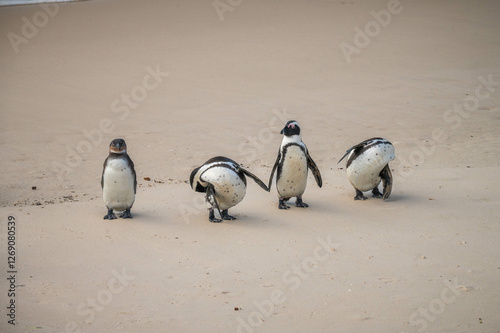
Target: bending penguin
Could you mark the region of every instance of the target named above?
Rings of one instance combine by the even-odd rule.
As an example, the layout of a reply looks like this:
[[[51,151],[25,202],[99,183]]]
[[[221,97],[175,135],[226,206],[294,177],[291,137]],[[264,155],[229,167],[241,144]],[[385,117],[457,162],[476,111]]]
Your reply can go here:
[[[322,180],[320,172],[310,155],[306,146],[302,141],[300,133],[300,128],[297,121],[292,120],[287,122],[281,132],[284,136],[274,165],[270,176],[268,188],[272,187],[271,186],[275,171],[277,170],[276,181],[276,186],[279,199],[279,209],[287,209],[291,208],[285,203],[292,197],[296,197],[295,207],[308,207],[308,205],[302,201],[302,194],[304,193],[307,183],[308,169],[311,169],[318,186],[322,188]]]
[[[236,218],[228,214],[228,209],[236,205],[243,200],[246,193],[246,187],[247,185],[246,176],[252,178],[260,187],[269,192],[269,188],[256,176],[250,172],[244,169],[236,162],[226,157],[218,156],[208,160],[201,166],[193,170],[190,176],[190,185],[194,191],[206,193],[206,202],[210,205],[209,212],[209,222],[220,222],[223,220],[234,220]],[[221,220],[215,217],[214,209],[218,210]]]
[[[134,168],[134,164],[128,155],[126,143],[123,139],[115,139],[110,143],[109,150],[109,155],[104,162],[101,181],[101,185],[103,192],[103,198],[108,211],[103,219],[117,219],[113,211],[123,212],[119,217],[126,218],[132,218],[130,210],[135,200],[135,195],[137,186],[136,173]]]
[[[373,197],[385,199],[389,198],[392,188],[392,174],[388,163],[395,159],[395,152],[394,147],[388,140],[381,138],[373,138],[364,141],[348,149],[346,153],[339,161],[339,164],[347,155],[347,161],[346,168],[348,179],[356,191],[355,200],[366,200],[367,198],[362,193],[366,191],[372,190]],[[383,186],[383,194],[378,190],[378,186],[382,180]]]

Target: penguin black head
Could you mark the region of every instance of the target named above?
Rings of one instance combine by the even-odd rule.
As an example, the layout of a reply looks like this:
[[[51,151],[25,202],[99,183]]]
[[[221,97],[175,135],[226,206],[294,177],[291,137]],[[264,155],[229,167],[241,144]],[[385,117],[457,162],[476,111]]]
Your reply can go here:
[[[285,126],[280,133],[285,135],[286,136],[300,135],[300,128],[298,122],[294,120],[291,120],[287,122]]]
[[[194,169],[191,174],[190,177],[190,184],[193,190],[194,190],[197,192],[201,192],[205,193],[206,191],[206,187],[204,187],[198,182],[199,178],[199,174],[198,176],[197,174],[201,167],[197,167],[199,168]]]
[[[123,154],[127,152],[127,147],[125,141],[122,139],[114,139],[110,144],[109,149],[111,154],[112,153],[119,154]]]

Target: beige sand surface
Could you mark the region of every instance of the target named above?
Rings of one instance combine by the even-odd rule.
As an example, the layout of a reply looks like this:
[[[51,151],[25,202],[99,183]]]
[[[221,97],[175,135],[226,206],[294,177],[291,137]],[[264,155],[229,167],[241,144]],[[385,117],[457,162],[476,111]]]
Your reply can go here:
[[[500,82],[500,2],[496,1],[336,1],[215,1],[192,1],[113,1],[95,0],[51,7],[21,6],[0,8],[0,187],[1,237],[0,330],[11,332],[414,332],[500,332],[500,157],[500,85],[487,82]],[[279,131],[289,118],[300,121],[304,140],[323,175],[323,188],[318,189],[311,175],[304,199],[311,207],[278,211],[275,188],[268,194],[251,182],[243,202],[229,211],[239,219],[218,224],[209,223],[201,194],[193,192],[186,182],[192,169],[216,154],[231,157],[267,181],[281,140]],[[351,145],[378,135],[391,140],[396,148],[393,195],[386,203],[372,198],[363,202],[353,201],[354,191],[337,161]],[[132,220],[103,221],[105,211],[99,182],[108,144],[118,136],[126,140],[138,174],[139,186]],[[16,297],[8,297],[7,237],[8,216],[16,217]],[[16,300],[16,327],[7,323],[10,298]],[[366,39],[358,32],[368,29]],[[342,49],[354,52],[347,58]]]

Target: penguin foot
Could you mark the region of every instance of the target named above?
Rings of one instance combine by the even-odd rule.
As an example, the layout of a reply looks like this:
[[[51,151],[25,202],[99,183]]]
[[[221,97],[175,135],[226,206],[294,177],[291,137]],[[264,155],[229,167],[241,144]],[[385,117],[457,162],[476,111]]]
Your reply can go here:
[[[377,187],[375,187],[372,191],[372,196],[375,198],[383,198],[383,196],[381,192],[379,191]]]
[[[114,214],[113,209],[108,209],[108,211],[107,215],[104,216],[103,219],[108,219],[110,220],[117,219],[116,215]]]
[[[219,219],[215,217],[215,214],[213,209],[210,209],[209,212],[209,221],[213,223],[218,223],[222,222],[222,219]]]
[[[299,195],[296,200],[296,204],[295,202],[296,207],[298,207],[305,208],[309,206],[309,205],[303,202],[301,197]]]
[[[283,203],[279,203],[278,209],[279,207],[279,209],[283,209],[285,210],[290,208],[291,207]]]
[[[367,199],[360,190],[356,189],[356,197],[355,195],[354,200],[365,200]]]
[[[279,201],[279,209],[285,209],[285,210],[290,208],[291,207],[285,204],[287,203],[284,203],[290,199],[288,198],[280,198]]]
[[[228,213],[228,210],[226,209],[227,210],[222,210],[221,214],[222,212],[221,218],[224,220],[234,220],[237,218],[232,216],[231,217]]]
[[[124,219],[129,218],[133,218],[131,213],[130,210],[131,209],[126,209],[124,213],[121,215],[119,216]]]

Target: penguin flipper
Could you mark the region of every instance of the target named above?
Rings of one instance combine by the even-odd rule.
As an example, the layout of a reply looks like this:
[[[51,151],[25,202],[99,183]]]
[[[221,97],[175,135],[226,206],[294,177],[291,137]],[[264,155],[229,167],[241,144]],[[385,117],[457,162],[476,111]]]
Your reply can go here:
[[[239,170],[249,177],[253,179],[259,186],[265,190],[265,191],[270,192],[270,188],[263,183],[258,177],[247,170],[244,169],[240,167],[239,166]]]
[[[312,172],[316,181],[318,186],[321,188],[322,186],[322,178],[319,169],[309,154],[308,150],[306,153],[307,159],[307,164],[309,168]]]
[[[106,158],[103,165],[103,169],[101,179],[101,187],[103,190],[104,180],[104,174],[106,167],[108,159],[109,158]]]
[[[274,174],[278,166],[281,159],[281,149],[278,153],[278,155],[274,165],[271,172],[268,185],[269,192],[270,190]]]
[[[387,164],[380,173],[380,176],[382,180],[383,186],[383,195],[382,199],[385,200],[390,196],[392,189],[392,182],[393,184],[392,178],[392,174],[390,169],[389,164]]]
[[[130,157],[129,157],[127,153],[126,157],[128,161],[132,174],[132,175],[134,179],[134,194],[136,194],[137,183],[137,179],[135,169],[134,164]]]
[[[213,185],[209,183],[208,184],[206,188],[206,201],[214,206],[218,211],[220,215],[222,215],[215,195],[215,189]]]
[[[338,159],[340,160],[336,163],[339,164],[354,148],[355,147],[352,147],[348,149],[341,159]]]
[[[348,149],[344,155],[337,163],[337,164],[341,162],[351,151],[362,148],[370,142],[374,140],[382,140],[384,139],[377,137],[373,137],[375,138],[368,139]]]
[[[355,150],[364,146],[365,142],[364,140],[363,142],[356,145],[348,149],[341,159],[337,162],[337,164],[341,162],[350,152],[351,154],[351,151]]]

